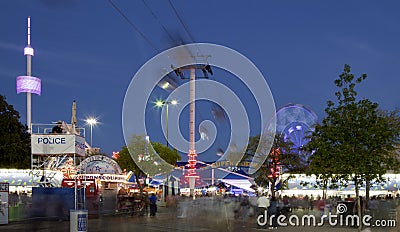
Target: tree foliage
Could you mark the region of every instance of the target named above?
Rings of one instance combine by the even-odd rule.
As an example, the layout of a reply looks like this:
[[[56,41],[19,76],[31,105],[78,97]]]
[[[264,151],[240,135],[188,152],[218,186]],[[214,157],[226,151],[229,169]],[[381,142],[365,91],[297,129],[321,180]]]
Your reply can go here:
[[[8,104],[4,95],[0,95],[0,168],[20,168],[22,169],[30,167],[30,135],[27,131],[27,126],[22,124],[19,120],[20,118],[19,112],[15,110],[13,106]]]
[[[170,149],[170,148],[160,143],[156,142],[153,142],[151,143],[154,149],[160,157],[166,161],[168,163],[172,165],[175,165],[177,161],[181,159],[181,157],[177,151],[177,150]]]
[[[366,79],[366,73],[354,81],[354,75],[350,73],[350,66],[345,65],[344,71],[334,83],[340,90],[335,93],[338,101],[337,105],[329,100],[325,111],[327,115],[323,120],[321,125],[317,125],[315,131],[312,136],[311,142],[307,146],[309,150],[315,152],[312,156],[311,173],[316,174],[321,174],[332,177],[340,176],[342,178],[354,179],[353,174],[360,181],[365,180],[366,176],[380,177],[389,170],[397,169],[399,164],[395,150],[398,143],[399,129],[398,114],[395,112],[383,112],[378,109],[378,104],[374,103],[367,99],[356,100],[357,93],[354,89],[356,85]],[[337,175],[342,173],[344,176]]]
[[[358,189],[368,180],[376,179],[379,181],[384,174],[389,170],[397,169],[399,165],[398,158],[395,151],[400,130],[398,116],[397,112],[384,112],[379,110],[379,105],[367,99],[357,100],[357,93],[355,90],[356,85],[366,79],[367,75],[365,73],[356,79],[352,73],[349,65],[345,65],[343,71],[338,78],[333,82],[340,89],[334,93],[337,99],[336,105],[333,101],[328,101],[325,111],[326,115],[321,124],[317,125],[310,141],[307,146],[308,150],[314,153],[311,157],[310,173],[315,174],[324,183],[324,187],[328,187],[329,183],[336,183],[353,181],[355,185],[357,199],[358,197]]]
[[[154,142],[151,143],[152,146],[148,146],[145,136],[138,135],[134,135],[131,140],[128,147],[124,146],[120,152],[119,151],[119,156],[116,161],[120,166],[121,168],[134,173],[137,184],[142,191],[144,186],[138,181],[142,178],[146,178],[150,175],[153,175],[157,173],[161,173],[166,170],[171,169],[168,166],[161,164],[160,157],[164,160],[170,165],[174,165],[181,158],[178,152],[169,148],[165,146],[160,143]],[[133,160],[132,155],[134,158]]]

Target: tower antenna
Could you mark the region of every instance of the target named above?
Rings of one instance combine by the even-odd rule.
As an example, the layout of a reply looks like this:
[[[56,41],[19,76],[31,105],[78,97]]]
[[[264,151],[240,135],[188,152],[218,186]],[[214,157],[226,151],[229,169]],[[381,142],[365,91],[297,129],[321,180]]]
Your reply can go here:
[[[30,46],[30,34],[31,36],[30,29],[30,15],[27,20],[28,20],[27,23],[27,28],[28,26],[27,33],[27,45]]]

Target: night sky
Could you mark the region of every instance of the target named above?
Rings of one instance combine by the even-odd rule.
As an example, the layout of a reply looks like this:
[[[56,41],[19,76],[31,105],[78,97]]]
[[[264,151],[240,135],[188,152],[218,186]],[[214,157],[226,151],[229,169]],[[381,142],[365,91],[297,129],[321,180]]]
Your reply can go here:
[[[398,93],[400,60],[400,18],[398,1],[250,1],[170,1],[148,1],[97,0],[80,1],[76,0],[15,0],[0,2],[0,91],[21,115],[21,122],[26,123],[26,94],[16,94],[16,76],[26,75],[26,59],[22,53],[26,43],[26,20],[29,15],[32,21],[32,46],[35,50],[32,74],[42,79],[42,96],[32,96],[32,123],[49,123],[59,120],[70,122],[72,101],[76,99],[78,124],[85,127],[85,117],[94,116],[102,123],[93,128],[93,144],[107,154],[120,150],[124,143],[122,128],[122,109],[125,93],[132,78],[142,65],[158,53],[177,45],[196,42],[219,44],[236,50],[252,61],[264,76],[272,92],[277,109],[289,103],[303,104],[314,111],[319,118],[323,118],[327,100],[334,99],[335,86],[333,82],[343,70],[344,64],[349,64],[356,77],[367,72],[368,78],[357,88],[360,98],[368,98],[380,104],[381,109],[394,110],[400,106],[400,97]],[[149,106],[145,115],[153,121],[148,126],[152,140],[165,143],[165,139],[159,134],[161,111]],[[249,93],[236,81],[227,81],[230,75],[218,70],[213,79],[227,85],[239,95],[245,98]],[[212,121],[211,104],[199,103],[198,120],[208,119]],[[169,92],[156,88],[152,94],[154,100],[168,97]],[[220,130],[229,130],[229,126],[217,121]],[[183,125],[187,119],[187,113],[181,117]],[[225,150],[226,143],[222,142],[221,147]],[[118,12],[112,3],[123,13]],[[178,79],[178,84],[185,83]]]

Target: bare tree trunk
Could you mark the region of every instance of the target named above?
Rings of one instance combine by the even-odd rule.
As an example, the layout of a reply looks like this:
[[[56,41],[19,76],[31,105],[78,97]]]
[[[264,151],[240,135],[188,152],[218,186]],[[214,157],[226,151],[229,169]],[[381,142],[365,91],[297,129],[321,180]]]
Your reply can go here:
[[[366,184],[366,193],[365,206],[366,210],[368,208],[370,195],[370,184],[371,180],[368,178],[367,177]]]
[[[327,180],[323,180],[324,184],[323,182],[323,195],[322,199],[325,199],[323,200],[327,199],[327,195],[326,197],[327,193],[327,183],[328,181]]]
[[[271,189],[271,193],[272,197],[275,197],[275,192],[276,194],[275,187],[275,180],[271,181],[271,187],[270,185]]]
[[[358,225],[358,231],[361,231],[362,229],[361,217],[362,215],[361,208],[361,204],[359,195],[359,191],[358,180],[356,177],[354,181],[355,183],[356,200],[357,207],[356,205],[357,209],[358,215],[359,220],[358,221],[359,224]]]

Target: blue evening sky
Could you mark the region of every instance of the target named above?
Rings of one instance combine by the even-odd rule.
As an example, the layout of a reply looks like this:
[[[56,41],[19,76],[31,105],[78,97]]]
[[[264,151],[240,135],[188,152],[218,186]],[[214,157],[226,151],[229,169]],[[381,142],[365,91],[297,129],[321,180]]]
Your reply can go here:
[[[327,99],[334,99],[334,80],[342,70],[345,63],[349,64],[356,75],[367,73],[369,77],[358,88],[360,97],[365,97],[379,103],[382,109],[392,110],[400,106],[399,84],[400,54],[400,3],[396,1],[183,1],[171,1],[191,34],[187,33],[168,1],[130,1],[116,0],[112,1],[141,32],[136,31],[113,7],[108,0],[89,0],[85,1],[71,0],[15,0],[0,2],[0,93],[6,96],[8,103],[13,105],[21,113],[21,122],[26,123],[26,94],[17,94],[15,88],[17,76],[26,74],[26,60],[22,52],[26,42],[26,18],[31,15],[32,25],[32,45],[35,50],[33,61],[33,75],[42,79],[42,96],[32,96],[32,123],[48,123],[58,120],[70,121],[72,100],[77,100],[79,126],[84,126],[84,119],[89,116],[97,116],[101,123],[93,129],[93,144],[107,154],[120,150],[124,143],[121,121],[124,96],[132,77],[145,62],[161,51],[182,43],[202,42],[219,44],[236,50],[251,60],[261,71],[268,83],[278,108],[290,103],[303,104],[313,110],[319,118],[323,117]],[[159,135],[160,112],[150,107],[146,115],[153,118],[149,128],[155,140],[164,143],[164,138]],[[199,119],[211,119],[209,105],[200,103]],[[225,82],[240,96],[250,94],[225,78]],[[154,98],[166,97],[168,93],[156,88]],[[224,78],[212,77],[217,81],[224,82]],[[188,117],[182,116],[183,123]],[[222,125],[227,131],[229,126]]]

